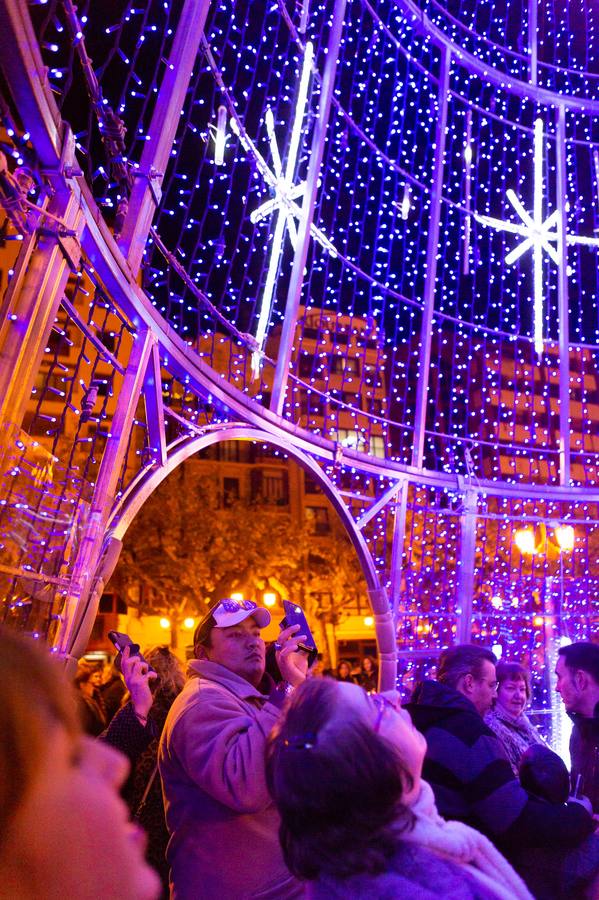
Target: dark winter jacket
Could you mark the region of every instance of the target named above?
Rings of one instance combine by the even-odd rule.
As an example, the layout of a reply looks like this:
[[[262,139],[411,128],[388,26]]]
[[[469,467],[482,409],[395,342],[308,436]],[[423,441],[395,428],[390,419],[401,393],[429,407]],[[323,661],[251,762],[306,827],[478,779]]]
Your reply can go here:
[[[574,725],[570,742],[570,748],[572,767],[572,781],[575,786],[580,775],[580,789],[591,801],[595,815],[599,813],[599,702],[595,708],[593,718],[584,717],[576,714],[572,715]]]
[[[96,737],[100,735],[107,725],[107,720],[104,708],[99,691],[95,691],[93,697],[85,695],[81,693],[78,697],[79,716],[82,727],[86,734]]]
[[[416,689],[408,708],[415,725],[426,736],[428,747],[422,776],[433,786],[439,812],[444,818],[461,820],[483,832],[505,850],[511,847],[576,847],[593,829],[593,819],[580,804],[551,804],[533,799],[514,776],[502,744],[488,727],[471,702],[456,690],[434,681],[423,681]]]
[[[168,897],[168,866],[166,862],[166,850],[168,842],[161,783],[157,768],[158,745],[167,710],[157,701],[149,714],[147,724],[143,726],[136,716],[132,704],[129,702],[116,713],[102,738],[127,756],[131,764],[131,773],[122,793],[131,811],[147,833],[148,839],[146,858],[159,874],[163,885],[163,897]],[[149,790],[144,801],[144,795],[149,784]]]
[[[416,844],[400,843],[396,855],[389,862],[387,870],[381,873],[361,873],[342,879],[324,875],[307,885],[307,897],[311,900],[395,900],[402,897],[419,900],[490,900],[497,895],[482,885],[454,862],[443,858]]]

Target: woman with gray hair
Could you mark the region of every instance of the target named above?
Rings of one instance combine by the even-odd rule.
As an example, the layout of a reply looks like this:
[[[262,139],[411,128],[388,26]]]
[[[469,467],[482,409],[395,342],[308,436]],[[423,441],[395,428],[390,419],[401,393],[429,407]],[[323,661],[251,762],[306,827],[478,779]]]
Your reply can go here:
[[[485,717],[485,722],[502,743],[515,775],[518,776],[520,763],[524,754],[529,747],[536,745],[547,745],[524,711],[530,698],[530,687],[528,671],[518,662],[500,661],[496,667],[497,681],[497,697],[493,708]]]
[[[305,881],[309,900],[379,900],[407,896],[424,900],[531,900],[531,896],[516,873],[486,837],[461,822],[446,821],[438,815],[431,787],[420,777],[427,743],[401,707],[397,693],[368,694],[359,686],[326,679],[308,679],[293,693],[284,714],[271,733],[267,746],[266,780],[281,817],[279,837],[288,869],[297,877]]]

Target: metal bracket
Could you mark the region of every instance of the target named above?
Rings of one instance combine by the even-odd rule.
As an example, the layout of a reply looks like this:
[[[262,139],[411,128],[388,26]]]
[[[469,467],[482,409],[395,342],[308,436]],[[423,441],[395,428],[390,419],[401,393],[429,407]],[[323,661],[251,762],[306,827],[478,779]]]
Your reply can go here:
[[[72,271],[77,272],[79,268],[82,252],[81,244],[77,236],[73,235],[66,235],[56,232],[56,239]]]
[[[161,186],[164,173],[160,172],[153,167],[147,173],[140,170],[135,170],[131,173],[133,178],[142,178],[147,180],[156,207],[159,206],[162,196],[162,191]]]
[[[57,191],[64,190],[69,187],[64,185],[63,180],[66,180],[82,176],[83,174],[76,157],[76,152],[75,137],[68,123],[62,121],[62,142],[60,150],[60,158],[57,169],[42,169],[41,173],[48,181],[52,190]]]
[[[67,123],[63,123],[63,137],[59,167],[59,171],[68,179],[82,176],[83,174],[76,157],[76,145],[74,135],[70,127]]]

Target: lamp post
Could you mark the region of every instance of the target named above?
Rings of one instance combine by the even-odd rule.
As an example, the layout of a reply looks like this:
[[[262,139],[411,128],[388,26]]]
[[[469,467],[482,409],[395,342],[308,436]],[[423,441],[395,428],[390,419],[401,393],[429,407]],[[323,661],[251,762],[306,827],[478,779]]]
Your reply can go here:
[[[571,729],[571,724],[563,705],[555,690],[555,668],[559,647],[570,642],[567,624],[563,617],[564,601],[564,554],[574,550],[575,542],[575,533],[573,525],[552,521],[546,531],[543,523],[542,529],[549,542],[543,547],[543,537],[538,543],[535,530],[530,527],[519,529],[514,533],[514,542],[523,556],[532,556],[536,554],[548,554],[549,546],[553,543],[559,554],[559,596],[557,612],[552,603],[553,617],[557,632],[557,636],[551,632],[551,625],[546,614],[547,592],[545,592],[543,617],[545,640],[545,658],[547,662],[553,736],[552,742],[555,750],[569,766],[569,740]]]
[[[559,631],[560,635],[568,636],[568,627],[563,617],[564,601],[564,554],[573,551],[575,542],[575,534],[573,526],[567,524],[552,522],[553,539],[559,549],[560,579]]]
[[[551,521],[549,530],[545,532],[545,525],[540,526],[547,535],[548,540],[557,547],[559,554],[560,588],[560,599],[558,615],[558,629],[561,635],[562,628],[567,635],[568,630],[565,621],[562,627],[564,596],[564,554],[573,551],[575,543],[575,533],[573,525]],[[529,526],[521,529],[517,529],[514,534],[514,542],[523,556],[532,556],[543,552],[542,542],[537,542],[535,530]]]

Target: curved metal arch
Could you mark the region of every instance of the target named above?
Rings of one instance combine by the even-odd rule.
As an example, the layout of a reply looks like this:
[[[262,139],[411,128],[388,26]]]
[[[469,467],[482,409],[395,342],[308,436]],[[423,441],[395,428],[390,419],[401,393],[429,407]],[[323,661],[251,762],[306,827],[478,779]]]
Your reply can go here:
[[[164,358],[163,365],[167,370],[200,396],[205,396],[208,392],[230,411],[233,416],[244,419],[253,426],[267,431],[271,441],[292,442],[296,449],[311,453],[331,463],[341,449],[343,463],[375,477],[399,478],[406,477],[413,483],[441,489],[460,490],[464,488],[463,479],[451,473],[421,469],[392,460],[372,457],[361,451],[345,447],[341,448],[330,438],[311,432],[277,415],[252,399],[220,376],[217,371],[199,357],[161,316],[138,285],[127,275],[125,263],[107,225],[93,215],[94,201],[85,184],[77,185],[86,215],[86,227],[81,241],[105,289],[120,300],[123,308],[138,328],[143,325],[155,334]],[[599,502],[599,488],[510,483],[479,478],[476,483],[483,493],[494,496],[574,502],[578,501]]]
[[[60,169],[60,152],[57,135],[59,131],[60,115],[50,95],[43,94],[42,99],[48,103],[48,110],[31,86],[23,102],[27,129],[34,137],[35,146],[49,147],[47,168],[54,171],[53,182],[72,192],[84,215],[85,225],[81,239],[82,246],[104,287],[118,302],[137,328],[146,327],[156,336],[168,370],[201,396],[208,390],[237,416],[243,417],[256,427],[268,429],[277,440],[289,440],[324,459],[332,461],[338,449],[333,440],[309,432],[260,406],[227,382],[197,356],[151,304],[141,288],[135,281],[109,228],[99,213],[91,191],[83,179],[78,177],[67,179]],[[389,478],[405,476],[415,483],[453,490],[461,489],[459,479],[453,474],[414,468],[398,462],[370,457],[359,451],[343,447],[343,461],[363,472]],[[590,502],[599,500],[599,490],[592,489],[527,484],[524,491],[521,485],[479,479],[478,486],[490,495],[522,497],[566,501],[586,500]],[[23,65],[23,71],[38,73],[38,82],[43,83],[43,66],[30,60],[30,66]],[[396,0],[408,14],[414,14],[412,0]],[[4,7],[0,3],[0,19],[8,34],[10,22],[4,15]],[[547,93],[546,102],[561,103],[564,97]],[[442,46],[451,43],[446,36],[434,35]],[[425,17],[419,25],[424,31],[433,24]],[[457,62],[463,62],[464,57],[462,51],[456,54]],[[477,71],[486,65],[474,59]],[[24,52],[24,47],[14,43],[15,51]],[[21,59],[17,53],[14,62],[15,66]]]
[[[420,9],[414,0],[395,0],[398,5],[414,29],[430,37],[437,46],[449,50],[455,63],[497,87],[522,98],[533,100],[545,106],[552,107],[562,106],[567,109],[586,113],[596,116],[599,112],[599,101],[576,97],[572,95],[561,94],[540,86],[525,82],[518,78],[499,71],[494,66],[479,59],[472,53],[453,41],[440,27],[433,23],[426,13]]]
[[[335,486],[314,460],[289,441],[256,428],[237,424],[232,424],[190,439],[176,448],[168,457],[165,466],[148,471],[131,492],[112,510],[111,519],[114,524],[109,530],[107,538],[120,544],[135,516],[152,493],[178,466],[200,451],[219,442],[233,440],[256,441],[270,444],[288,455],[317,481],[339,516],[358,558],[367,583],[367,588],[375,622],[375,632],[380,658],[380,690],[388,690],[395,687],[397,658],[394,624],[385,589],[381,584],[372,557],[362,534]]]

